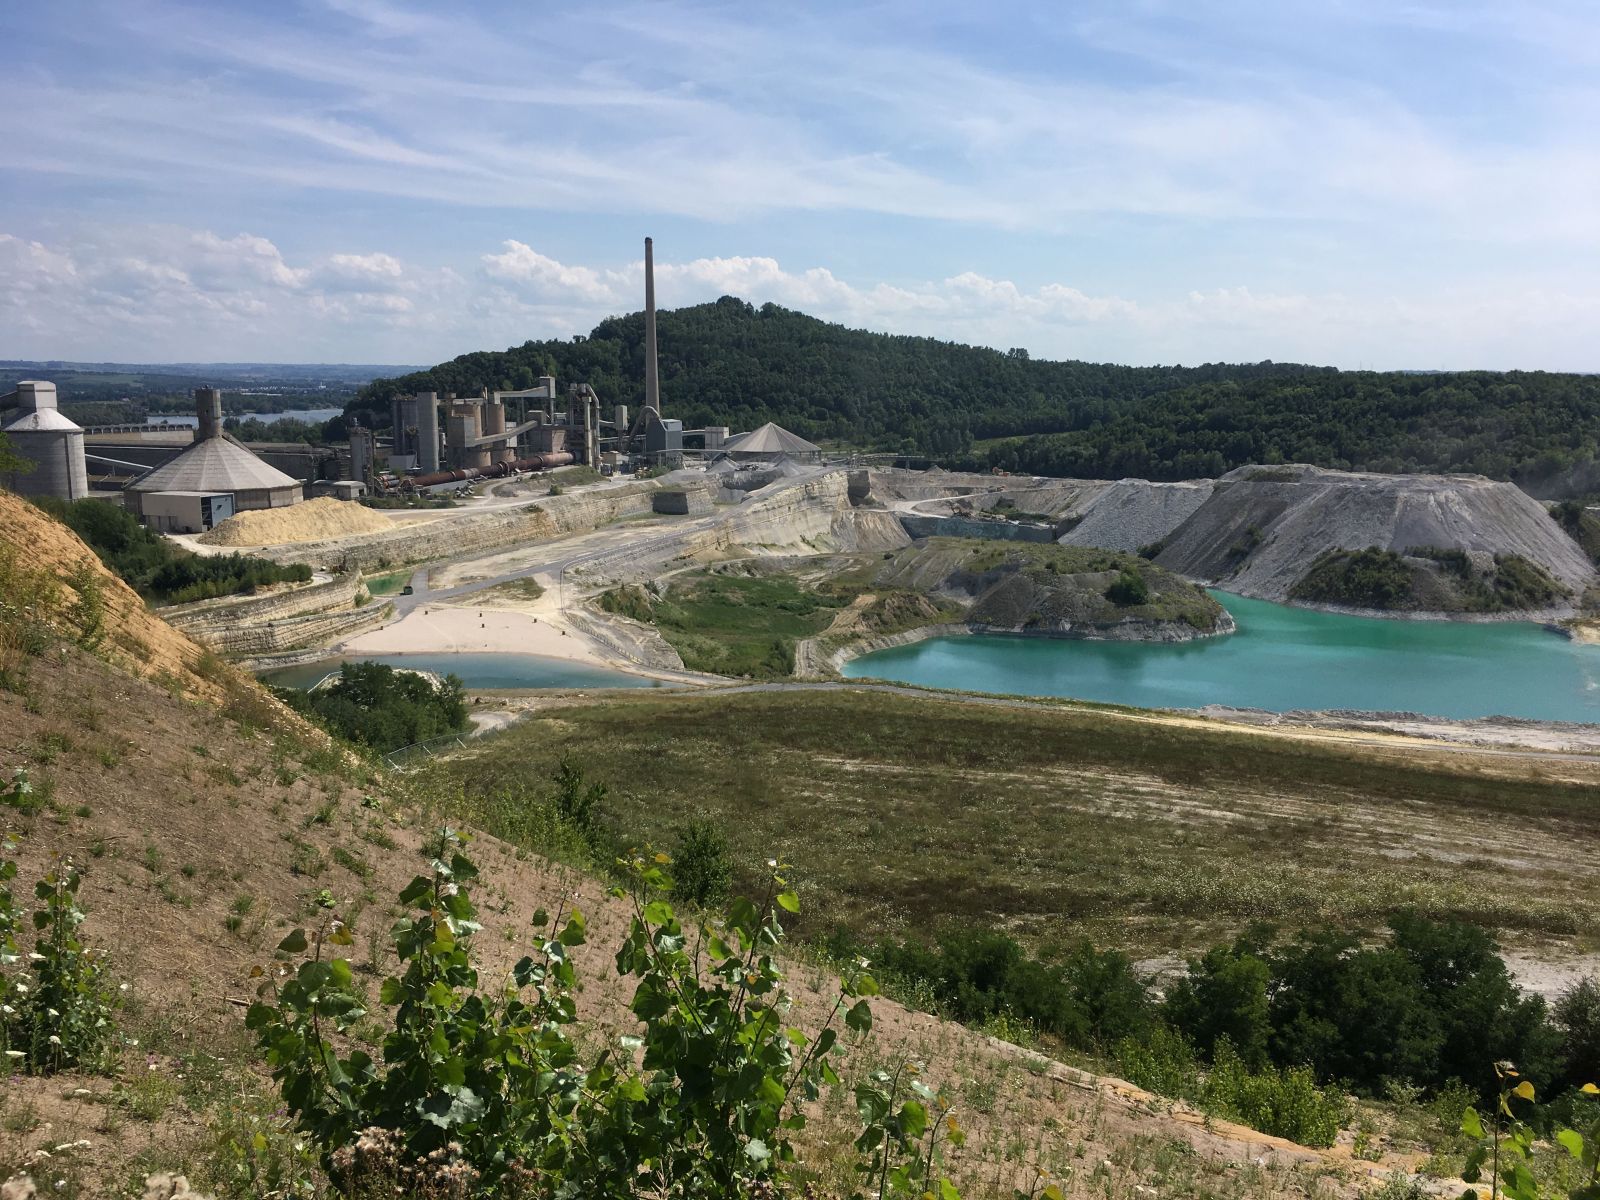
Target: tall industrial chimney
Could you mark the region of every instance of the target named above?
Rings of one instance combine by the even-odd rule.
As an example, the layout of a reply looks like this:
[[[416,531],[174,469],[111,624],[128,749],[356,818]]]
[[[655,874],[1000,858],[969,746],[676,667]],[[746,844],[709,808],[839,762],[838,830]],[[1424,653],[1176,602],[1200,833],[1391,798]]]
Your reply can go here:
[[[659,416],[660,409],[656,323],[656,313],[653,271],[653,257],[652,238],[646,237],[645,242],[645,302],[646,358],[645,407],[654,409]]]

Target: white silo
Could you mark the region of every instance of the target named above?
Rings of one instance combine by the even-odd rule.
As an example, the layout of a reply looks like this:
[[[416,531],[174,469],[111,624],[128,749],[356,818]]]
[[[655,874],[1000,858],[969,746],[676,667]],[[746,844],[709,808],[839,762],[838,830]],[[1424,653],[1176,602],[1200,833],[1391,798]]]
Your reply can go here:
[[[4,484],[15,493],[26,496],[52,496],[70,501],[89,496],[86,469],[83,430],[58,411],[55,383],[46,381],[20,381],[14,394],[0,401],[0,410],[14,400],[18,411],[4,417],[0,429],[17,455],[32,464],[31,470],[4,472]]]

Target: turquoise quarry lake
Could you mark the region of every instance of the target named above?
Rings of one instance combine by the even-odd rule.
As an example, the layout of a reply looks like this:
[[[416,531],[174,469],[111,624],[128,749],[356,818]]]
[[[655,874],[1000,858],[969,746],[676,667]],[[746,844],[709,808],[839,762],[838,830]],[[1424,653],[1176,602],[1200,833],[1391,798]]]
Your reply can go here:
[[[421,653],[353,658],[348,661],[378,662],[399,668],[431,672],[440,675],[455,673],[469,689],[581,688],[627,688],[660,686],[656,681],[625,673],[553,658],[516,654],[470,653]],[[276,686],[310,688],[328,674],[338,671],[344,659],[334,658],[265,673],[262,680]]]
[[[1212,593],[1236,618],[1238,633],[1176,645],[976,635],[940,638],[868,654],[845,665],[844,675],[985,692],[1065,697],[1142,707],[1191,708],[1213,704],[1270,710],[1335,709],[1414,712],[1456,719],[1501,715],[1547,720],[1600,723],[1600,647],[1575,643],[1534,624],[1387,620],[1337,615]]]

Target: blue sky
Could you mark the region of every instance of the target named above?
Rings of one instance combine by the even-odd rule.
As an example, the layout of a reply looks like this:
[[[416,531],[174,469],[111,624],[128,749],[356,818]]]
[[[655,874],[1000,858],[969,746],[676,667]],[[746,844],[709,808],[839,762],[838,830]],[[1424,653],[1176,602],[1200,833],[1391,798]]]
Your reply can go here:
[[[1516,4],[1329,0],[791,4],[422,4],[389,0],[167,1],[14,0],[0,9],[8,76],[0,139],[0,358],[430,362],[462,352],[587,331],[602,316],[640,307],[642,236],[655,236],[661,303],[674,306],[732,293],[859,326],[1030,350],[1034,355],[1145,363],[1295,359],[1343,366],[1600,369],[1600,7],[1585,0]]]

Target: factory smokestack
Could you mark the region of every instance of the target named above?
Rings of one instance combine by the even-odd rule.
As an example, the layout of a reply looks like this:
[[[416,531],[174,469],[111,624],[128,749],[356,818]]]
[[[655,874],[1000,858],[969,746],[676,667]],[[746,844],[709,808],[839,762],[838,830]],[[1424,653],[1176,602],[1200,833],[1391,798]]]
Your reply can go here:
[[[660,414],[659,384],[657,354],[656,315],[653,269],[653,251],[652,238],[646,237],[645,242],[645,329],[646,339],[645,354],[646,358],[645,405]]]

